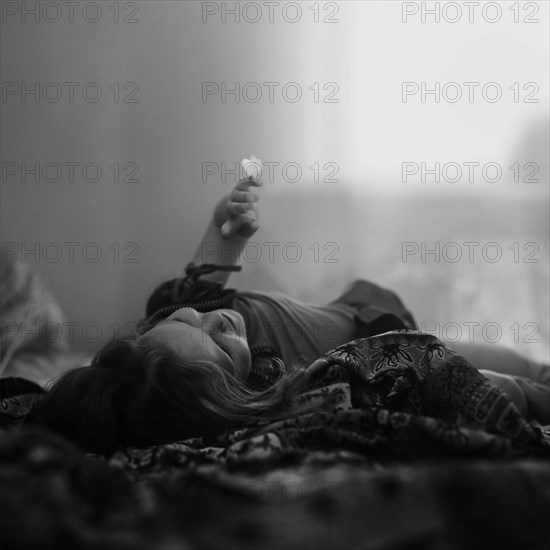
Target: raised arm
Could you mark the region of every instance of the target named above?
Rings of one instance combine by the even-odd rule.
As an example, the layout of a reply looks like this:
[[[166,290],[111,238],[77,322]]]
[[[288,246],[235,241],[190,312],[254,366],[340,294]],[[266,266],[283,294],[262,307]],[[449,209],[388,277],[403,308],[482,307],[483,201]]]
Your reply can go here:
[[[245,159],[242,164],[248,177],[239,181],[233,190],[223,197],[215,207],[213,217],[199,246],[192,260],[194,265],[209,264],[217,264],[231,266],[237,263],[241,254],[249,239],[259,228],[256,204],[258,197],[250,188],[262,186],[261,177],[261,162],[253,156],[250,161]],[[200,280],[214,282],[224,285],[230,276],[231,271],[217,271],[202,276]]]

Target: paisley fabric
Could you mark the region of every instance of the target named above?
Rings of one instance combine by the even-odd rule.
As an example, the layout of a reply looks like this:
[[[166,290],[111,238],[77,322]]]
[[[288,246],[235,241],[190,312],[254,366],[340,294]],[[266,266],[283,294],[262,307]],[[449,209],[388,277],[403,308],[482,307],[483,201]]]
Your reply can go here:
[[[0,429],[13,429],[19,427],[23,421],[25,417],[30,411],[36,399],[46,391],[43,388],[34,382],[18,377],[8,377],[0,379]]]
[[[398,463],[404,461],[444,457],[491,457],[550,456],[550,439],[542,427],[522,416],[508,397],[466,361],[433,336],[414,331],[402,330],[356,340],[338,347],[319,358],[308,367],[308,385],[296,400],[286,419],[270,422],[263,421],[215,436],[196,438],[174,443],[168,447],[184,454],[201,455],[223,462],[272,457],[287,453],[305,454],[311,451],[348,451],[359,454],[369,463]],[[19,395],[0,391],[0,418],[4,426],[12,426],[22,419],[29,403],[29,389]],[[277,373],[272,371],[272,362],[268,361],[264,383],[268,384]],[[147,451],[133,449],[132,454],[147,456]],[[261,369],[257,369],[258,386],[261,382]],[[15,410],[21,402],[20,414]]]
[[[165,446],[169,453],[199,455],[224,463],[276,458],[285,454],[304,455],[313,451],[352,452],[369,464],[395,464],[429,459],[479,457],[509,458],[525,456],[550,458],[550,438],[543,428],[523,417],[512,402],[473,367],[433,336],[411,331],[395,331],[373,337],[360,339],[339,347],[321,357],[308,367],[309,387],[295,402],[297,408],[317,403],[314,411],[295,415],[290,413],[287,419],[269,423],[259,423],[212,437],[195,438]],[[149,451],[129,450],[132,461],[148,461]],[[156,448],[154,454],[163,453],[162,448]]]
[[[327,550],[354,548],[369,550],[424,549],[428,550],[545,549],[550,539],[550,524],[547,517],[550,506],[550,472],[547,461],[528,459],[509,461],[450,461],[371,469],[350,452],[311,452],[305,457],[287,455],[275,460],[221,465],[215,459],[183,451],[180,445],[119,454],[107,460],[83,456],[76,448],[50,434],[23,429],[9,433],[0,431],[0,491],[3,499],[0,520],[0,548],[21,550],[50,549],[160,550],[177,549],[243,550],[316,548]]]
[[[13,379],[0,379],[0,420],[5,420],[0,431],[0,491],[4,502],[0,516],[0,547],[5,548],[114,548],[163,550],[167,548],[316,548],[337,549],[348,546],[368,549],[435,548],[545,548],[550,532],[546,517],[550,504],[550,429],[522,416],[508,398],[462,358],[432,336],[412,331],[395,331],[351,342],[327,353],[308,367],[309,384],[293,404],[296,409],[310,408],[280,421],[257,423],[209,437],[196,438],[148,448],[125,448],[108,457],[84,454],[64,440],[45,431],[20,426],[30,398],[44,390]]]

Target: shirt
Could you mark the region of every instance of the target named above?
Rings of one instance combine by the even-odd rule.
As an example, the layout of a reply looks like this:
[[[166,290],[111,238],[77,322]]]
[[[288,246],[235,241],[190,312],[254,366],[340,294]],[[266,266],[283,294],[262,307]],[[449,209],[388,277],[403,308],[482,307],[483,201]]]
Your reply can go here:
[[[239,292],[233,300],[232,307],[242,315],[245,321],[248,342],[251,347],[271,345],[282,358],[288,370],[293,364],[307,365],[323,354],[337,346],[359,337],[361,332],[356,323],[356,311],[352,306],[342,303],[323,305],[316,305],[300,302],[278,292],[256,292]]]
[[[356,338],[371,336],[392,330],[417,328],[414,319],[396,294],[371,282],[360,280],[353,281],[340,296],[328,304],[319,306],[302,303],[278,292],[237,291],[186,277],[170,280],[160,285],[149,298],[146,309],[147,318],[140,322],[141,330],[148,329],[180,308],[189,307],[204,312],[222,308],[232,308],[242,314],[249,334],[249,343],[252,359],[251,373],[247,382],[255,391],[265,389],[274,383],[297,363],[306,364],[331,349]]]

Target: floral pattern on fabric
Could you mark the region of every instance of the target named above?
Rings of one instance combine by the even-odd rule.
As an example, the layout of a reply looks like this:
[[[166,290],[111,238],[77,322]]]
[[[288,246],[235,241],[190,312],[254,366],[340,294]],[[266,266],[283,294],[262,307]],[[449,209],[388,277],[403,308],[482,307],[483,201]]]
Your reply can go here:
[[[358,548],[373,540],[378,548],[389,550],[411,540],[411,547],[450,547],[462,550],[478,547],[543,548],[548,536],[550,429],[528,423],[506,396],[463,359],[432,336],[413,332],[393,332],[354,341],[323,355],[309,367],[309,387],[295,400],[298,406],[318,404],[314,410],[275,422],[262,422],[212,436],[145,448],[125,448],[109,457],[84,454],[64,440],[40,429],[18,429],[6,422],[0,433],[0,488],[6,504],[0,537],[1,547],[34,548],[40,545],[59,549],[70,539],[72,548],[106,547],[139,550],[177,548],[300,548],[312,544],[312,533],[317,533],[315,547],[342,548],[342,539]],[[8,406],[12,419],[21,417],[21,395],[41,394],[41,388],[8,379],[0,380],[0,419]],[[20,529],[22,523],[52,526],[46,530]]]
[[[312,453],[348,453],[371,465],[384,465],[444,458],[519,457],[550,457],[550,440],[548,432],[528,422],[504,393],[494,386],[463,358],[448,348],[433,336],[413,331],[395,331],[372,337],[359,339],[336,348],[321,357],[309,366],[309,386],[296,400],[296,405],[318,404],[314,411],[296,415],[276,422],[262,422],[214,436],[201,437],[159,446],[152,450],[129,449],[114,459],[133,462],[139,455],[139,468],[152,468],[165,453],[185,456],[190,459],[224,464],[233,468],[250,462],[269,463],[291,456],[303,458]]]

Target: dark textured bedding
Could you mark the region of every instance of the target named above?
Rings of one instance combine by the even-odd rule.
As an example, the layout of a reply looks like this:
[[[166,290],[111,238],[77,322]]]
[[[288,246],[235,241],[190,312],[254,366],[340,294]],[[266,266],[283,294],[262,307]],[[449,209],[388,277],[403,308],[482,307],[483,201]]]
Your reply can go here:
[[[550,430],[522,417],[508,398],[460,357],[429,335],[412,332],[392,332],[346,344],[321,357],[311,368],[310,385],[300,399],[307,403],[326,403],[321,396],[331,396],[331,404],[284,421],[258,424],[223,434],[144,449],[127,448],[109,457],[86,455],[66,441],[43,431],[19,426],[34,392],[41,388],[18,379],[0,379],[0,417],[4,430],[0,434],[0,489],[3,502],[0,517],[1,548],[280,548],[363,548],[367,549],[438,548],[547,548],[550,537]]]
[[[135,470],[128,455],[107,462],[85,457],[63,442],[40,433],[22,432],[1,437],[0,457],[3,503],[0,518],[0,540],[3,548],[157,548],[161,549],[182,548],[363,548],[368,549],[393,548],[547,548],[550,532],[547,515],[550,504],[550,472],[547,464],[537,460],[452,462],[376,469],[366,467],[358,456],[313,452],[307,457],[285,456],[267,465],[242,465],[237,469],[190,460],[173,449],[156,454],[149,467]]]

